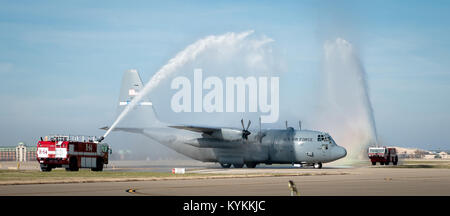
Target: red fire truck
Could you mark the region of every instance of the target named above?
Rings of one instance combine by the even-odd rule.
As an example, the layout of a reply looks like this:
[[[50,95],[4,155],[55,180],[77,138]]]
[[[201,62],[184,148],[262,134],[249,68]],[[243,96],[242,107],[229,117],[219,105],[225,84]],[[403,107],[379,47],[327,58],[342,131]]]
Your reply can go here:
[[[108,155],[112,152],[108,144],[99,142],[96,136],[67,136],[55,135],[53,136],[46,136],[43,140],[43,137],[37,144],[37,159],[40,164],[41,171],[47,172],[52,170],[53,168],[62,167],[66,169],[66,171],[77,171],[81,168],[91,168],[92,171],[102,171],[104,164],[108,164]]]
[[[398,157],[396,153],[396,149],[391,147],[369,147],[368,151],[368,155],[371,161],[372,165],[376,165],[377,161],[378,162],[382,165],[388,165],[392,161],[393,165],[397,165],[398,161]]]

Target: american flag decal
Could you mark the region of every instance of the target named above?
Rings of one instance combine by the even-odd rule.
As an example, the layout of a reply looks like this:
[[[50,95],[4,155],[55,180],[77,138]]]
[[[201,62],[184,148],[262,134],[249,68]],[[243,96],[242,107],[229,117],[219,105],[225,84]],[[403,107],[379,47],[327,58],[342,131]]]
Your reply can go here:
[[[139,93],[134,89],[133,88],[129,89],[129,96],[135,96]]]

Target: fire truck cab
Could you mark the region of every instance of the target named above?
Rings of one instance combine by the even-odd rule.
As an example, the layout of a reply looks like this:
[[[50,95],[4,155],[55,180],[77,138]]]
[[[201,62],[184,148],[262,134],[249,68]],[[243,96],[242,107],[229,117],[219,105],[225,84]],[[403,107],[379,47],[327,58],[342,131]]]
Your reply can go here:
[[[43,137],[37,144],[37,159],[40,164],[41,171],[47,172],[50,171],[54,168],[61,167],[66,169],[66,171],[77,171],[81,168],[89,168],[93,171],[103,171],[104,164],[108,164],[108,159],[109,155],[112,151],[108,144],[98,142],[96,136],[74,136],[55,135],[51,136],[46,136],[43,140]]]
[[[372,165],[376,165],[377,161],[378,162],[382,165],[388,165],[391,161],[393,165],[397,165],[398,161],[398,157],[396,151],[396,149],[391,147],[370,147],[368,150],[368,157],[370,158]]]

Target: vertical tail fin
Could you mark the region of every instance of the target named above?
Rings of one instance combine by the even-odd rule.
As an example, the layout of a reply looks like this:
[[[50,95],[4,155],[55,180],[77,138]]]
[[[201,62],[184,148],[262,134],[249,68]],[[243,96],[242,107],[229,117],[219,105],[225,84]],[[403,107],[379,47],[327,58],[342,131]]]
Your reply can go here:
[[[121,122],[119,127],[126,127],[143,128],[148,127],[155,126],[160,124],[155,113],[152,102],[146,97],[143,97],[139,103],[128,114]],[[132,69],[124,72],[119,98],[117,112],[117,116],[123,111],[125,107],[129,105],[134,97],[142,90],[144,86],[137,70]]]

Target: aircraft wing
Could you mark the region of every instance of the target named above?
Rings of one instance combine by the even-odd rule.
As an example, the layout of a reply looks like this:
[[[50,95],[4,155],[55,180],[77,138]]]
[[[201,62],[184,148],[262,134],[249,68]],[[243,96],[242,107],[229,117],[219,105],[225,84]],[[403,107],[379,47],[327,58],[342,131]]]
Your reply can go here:
[[[247,137],[250,133],[250,132],[232,128],[211,127],[199,126],[186,126],[180,125],[182,126],[170,126],[168,127],[179,129],[200,133],[205,137],[205,135],[208,137],[215,139],[227,141],[231,141],[242,140],[243,138],[247,139]],[[112,130],[117,131],[122,131],[141,134],[144,134],[144,129],[142,128],[129,128],[117,127]],[[110,129],[108,128],[110,127],[103,127],[99,129],[106,130]]]
[[[179,129],[187,130],[206,134],[211,135],[215,132],[219,133],[220,131],[221,133],[222,128],[195,126],[170,126],[168,127]],[[121,127],[117,127],[112,130],[114,131],[121,131],[135,133],[141,133],[143,132],[143,128],[131,128],[127,127],[125,128]],[[98,129],[107,130],[110,128],[108,126],[106,126]],[[239,132],[238,130],[235,131]]]
[[[246,138],[250,133],[250,132],[232,128],[211,127],[197,126],[168,126],[173,128],[187,130],[200,133],[205,134],[213,138],[221,140],[229,141],[233,141],[240,140],[244,137],[246,139],[248,138]]]
[[[211,127],[193,126],[168,126],[173,128],[187,130],[195,132],[204,133],[210,135],[211,135],[215,132],[220,132],[221,130],[221,128],[215,127]]]

